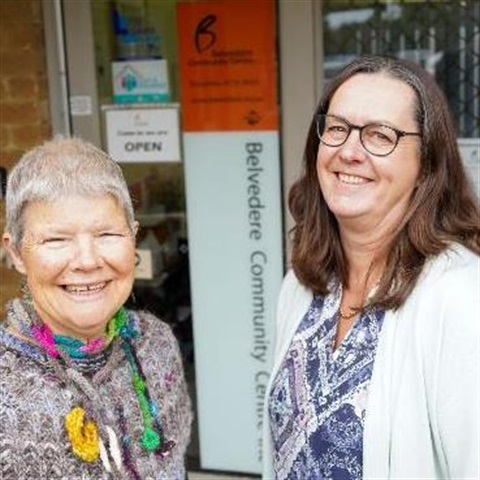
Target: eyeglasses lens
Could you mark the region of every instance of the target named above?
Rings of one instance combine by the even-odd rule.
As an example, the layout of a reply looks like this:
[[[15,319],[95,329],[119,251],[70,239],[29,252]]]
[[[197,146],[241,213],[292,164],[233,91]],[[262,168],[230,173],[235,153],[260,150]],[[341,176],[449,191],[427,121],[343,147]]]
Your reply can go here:
[[[374,124],[369,124],[362,127],[352,126],[340,118],[329,115],[319,115],[317,118],[317,131],[319,138],[324,144],[333,147],[341,146],[348,138],[352,129],[359,129],[362,144],[366,150],[375,155],[383,156],[387,155],[393,151],[398,141],[397,134],[394,129],[384,125]]]

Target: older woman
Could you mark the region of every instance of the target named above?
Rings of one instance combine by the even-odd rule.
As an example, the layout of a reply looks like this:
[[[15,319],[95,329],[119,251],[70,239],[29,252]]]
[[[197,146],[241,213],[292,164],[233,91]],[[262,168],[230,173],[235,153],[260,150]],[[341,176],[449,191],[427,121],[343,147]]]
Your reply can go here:
[[[480,240],[478,204],[462,166],[453,125],[444,96],[428,73],[413,63],[376,56],[359,58],[348,65],[329,83],[311,125],[306,143],[304,173],[290,192],[289,205],[296,223],[293,239],[292,270],[287,274],[279,297],[276,356],[266,400],[264,450],[265,478],[288,479],[420,479],[478,479],[479,463],[479,398]]]
[[[27,289],[24,298],[12,300],[0,331],[0,475],[2,479],[34,478],[39,479],[82,478],[185,479],[184,457],[190,433],[191,410],[178,347],[169,327],[150,314],[126,310],[123,306],[130,294],[134,277],[136,224],[130,197],[119,166],[103,152],[79,139],[57,138],[27,152],[9,174],[6,200],[7,225],[3,240],[17,270],[25,276]]]

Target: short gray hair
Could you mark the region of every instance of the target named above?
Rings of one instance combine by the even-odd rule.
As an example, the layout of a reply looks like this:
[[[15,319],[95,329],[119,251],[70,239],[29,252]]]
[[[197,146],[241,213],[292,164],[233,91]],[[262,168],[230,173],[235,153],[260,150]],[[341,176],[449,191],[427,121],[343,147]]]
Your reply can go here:
[[[26,152],[12,169],[8,177],[6,197],[6,231],[10,233],[13,245],[19,246],[23,237],[23,221],[22,217],[25,207],[30,203],[36,201],[55,201],[63,197],[76,194],[91,196],[112,195],[124,210],[128,223],[133,233],[135,224],[133,206],[126,182],[121,169],[117,162],[101,150],[90,143],[79,138],[73,137],[56,136],[56,137]]]

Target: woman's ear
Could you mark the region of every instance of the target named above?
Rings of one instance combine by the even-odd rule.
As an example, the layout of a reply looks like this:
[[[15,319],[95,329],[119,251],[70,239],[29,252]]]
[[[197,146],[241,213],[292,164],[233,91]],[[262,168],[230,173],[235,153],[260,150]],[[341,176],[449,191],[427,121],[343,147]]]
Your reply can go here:
[[[26,268],[21,256],[20,252],[17,247],[13,245],[11,235],[7,232],[5,232],[2,237],[2,241],[4,246],[14,265],[16,270],[20,273],[26,275]]]

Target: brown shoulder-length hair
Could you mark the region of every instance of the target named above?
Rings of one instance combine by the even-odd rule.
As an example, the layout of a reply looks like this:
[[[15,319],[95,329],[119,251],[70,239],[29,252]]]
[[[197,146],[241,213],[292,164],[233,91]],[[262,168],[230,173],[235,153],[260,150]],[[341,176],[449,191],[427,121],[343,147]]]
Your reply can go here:
[[[356,59],[350,63],[328,84],[315,114],[327,113],[332,98],[339,87],[350,78],[359,73],[375,74],[381,73],[402,81],[409,85],[416,93],[415,118],[421,137],[421,162],[418,185],[411,197],[409,206],[388,247],[386,264],[378,287],[369,305],[389,309],[400,307],[412,290],[427,259],[438,254],[452,242],[457,242],[480,255],[480,214],[477,197],[467,177],[460,157],[454,124],[444,95],[430,74],[413,62],[382,56],[365,56]],[[327,294],[330,280],[336,279],[348,286],[348,263],[343,251],[336,219],[328,207],[319,186],[316,165],[319,142],[314,115],[309,129],[304,154],[304,171],[289,193],[289,207],[296,224],[291,232],[293,237],[292,266],[300,282],[320,294]]]

